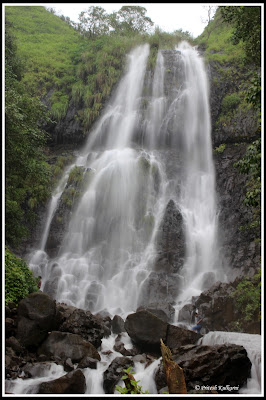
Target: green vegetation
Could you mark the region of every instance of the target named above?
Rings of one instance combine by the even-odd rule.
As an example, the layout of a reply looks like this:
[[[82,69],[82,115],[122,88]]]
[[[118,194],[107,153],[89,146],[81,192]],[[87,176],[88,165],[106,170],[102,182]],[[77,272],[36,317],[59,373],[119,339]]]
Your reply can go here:
[[[99,115],[103,105],[110,95],[113,87],[121,76],[126,60],[126,54],[135,46],[144,42],[150,43],[151,47],[149,65],[152,69],[155,65],[158,48],[163,47],[172,47],[184,38],[191,39],[188,33],[181,30],[177,31],[173,34],[164,33],[157,29],[153,35],[149,31],[153,24],[150,18],[146,16],[146,8],[138,6],[122,6],[117,13],[107,14],[103,8],[98,6],[92,6],[80,14],[78,24],[73,23],[69,18],[55,15],[53,9],[46,10],[43,6],[5,6],[6,17],[13,25],[13,31],[18,40],[18,47],[19,57],[23,60],[24,68],[23,82],[36,94],[47,96],[52,119],[59,121],[63,119],[72,100],[77,108],[76,118],[81,122],[85,136],[95,120]]]
[[[239,168],[240,172],[247,174],[249,178],[246,186],[247,190],[244,202],[247,206],[251,208],[253,212],[253,218],[251,222],[248,226],[241,227],[242,231],[248,228],[255,228],[260,226],[261,222],[261,137],[247,147],[246,153],[243,158],[233,165],[238,168]]]
[[[239,229],[256,228],[260,226],[261,202],[261,130],[260,126],[261,110],[261,78],[260,74],[261,52],[261,8],[246,6],[223,6],[218,8],[213,19],[211,19],[208,26],[196,40],[197,44],[205,50],[206,60],[212,62],[212,66],[216,69],[219,78],[215,77],[213,84],[216,87],[224,87],[227,81],[230,86],[230,91],[226,93],[223,99],[220,113],[216,121],[216,129],[234,128],[238,119],[248,117],[251,111],[254,115],[253,119],[258,121],[258,127],[255,133],[257,138],[253,143],[248,142],[245,156],[235,164],[241,173],[248,175],[247,191],[244,203],[252,210],[253,218],[249,225]]]
[[[29,269],[25,262],[21,259],[17,257],[6,247],[5,250],[5,304],[7,305],[9,301],[13,302],[16,304],[30,293],[38,291],[37,283],[38,283],[36,278],[34,278],[33,273]]]
[[[215,148],[214,153],[223,153],[226,147],[226,144],[221,144],[220,146]]]
[[[242,328],[247,322],[256,321],[254,320],[260,321],[261,317],[261,271],[251,278],[245,278],[237,285],[236,290],[232,293],[232,297],[235,298],[236,302],[237,311],[242,314],[241,320],[237,321]]]
[[[122,387],[118,385],[115,386],[115,390],[121,393],[122,394],[150,394],[147,390],[143,393],[142,388],[139,384],[138,386],[139,381],[135,381],[133,377],[134,372],[131,371],[132,367],[131,366],[127,369],[123,369],[124,374],[121,379],[125,381],[125,387]]]
[[[213,61],[217,62],[221,64],[227,64],[231,63],[239,65],[243,65],[244,61],[245,54],[243,48],[243,43],[240,41],[237,45],[232,43],[231,39],[233,32],[233,28],[231,24],[223,19],[220,8],[220,6],[217,10],[213,19],[211,19],[208,25],[200,36],[196,40],[196,44],[205,49],[205,58],[206,62]]]
[[[259,66],[261,65],[261,6],[251,6],[253,7],[247,6],[223,6],[220,7],[221,13],[223,20],[228,22],[233,25],[233,30],[231,38],[231,42],[235,45],[237,45],[242,41],[244,46],[245,54],[245,59],[250,63]]]
[[[7,23],[5,35],[6,35],[5,72],[5,148],[6,196],[5,201],[6,211],[5,215],[6,233],[6,242],[14,247],[19,243],[21,239],[26,237],[28,233],[28,229],[35,219],[37,206],[47,200],[50,194],[50,166],[45,162],[43,150],[47,135],[44,131],[40,129],[40,124],[48,119],[47,109],[39,99],[32,96],[20,79],[22,79],[22,65],[17,54],[15,41],[10,31],[10,27]]]

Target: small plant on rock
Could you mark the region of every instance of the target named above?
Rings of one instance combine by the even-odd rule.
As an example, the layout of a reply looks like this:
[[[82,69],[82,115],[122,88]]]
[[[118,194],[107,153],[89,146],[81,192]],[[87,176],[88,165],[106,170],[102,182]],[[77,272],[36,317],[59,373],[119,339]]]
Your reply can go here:
[[[133,376],[134,372],[130,372],[132,367],[131,366],[127,369],[123,369],[124,374],[121,379],[124,380],[125,384],[125,387],[122,387],[118,385],[116,385],[115,389],[122,394],[151,394],[147,391],[143,392],[142,389],[142,387],[138,385],[139,381],[136,381]]]

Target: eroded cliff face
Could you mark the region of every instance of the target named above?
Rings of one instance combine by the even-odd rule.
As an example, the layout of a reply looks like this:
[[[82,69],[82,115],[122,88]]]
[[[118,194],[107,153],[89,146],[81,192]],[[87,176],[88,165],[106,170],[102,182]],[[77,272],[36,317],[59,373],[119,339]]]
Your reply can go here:
[[[212,127],[212,136],[213,148],[216,149],[223,144],[224,150],[213,152],[216,175],[216,187],[219,211],[219,237],[221,245],[221,251],[225,258],[225,268],[231,282],[237,276],[254,275],[260,267],[260,245],[257,240],[260,236],[260,231],[256,229],[242,229],[251,223],[252,216],[250,208],[244,204],[245,194],[247,190],[248,175],[240,173],[238,168],[233,165],[244,156],[248,145],[258,137],[258,117],[255,111],[243,101],[241,90],[245,85],[245,81],[249,79],[252,71],[246,67],[238,67],[232,64],[222,65],[216,62],[209,62],[208,69],[210,88],[210,100]],[[224,100],[233,94],[243,102],[233,104],[225,112]]]

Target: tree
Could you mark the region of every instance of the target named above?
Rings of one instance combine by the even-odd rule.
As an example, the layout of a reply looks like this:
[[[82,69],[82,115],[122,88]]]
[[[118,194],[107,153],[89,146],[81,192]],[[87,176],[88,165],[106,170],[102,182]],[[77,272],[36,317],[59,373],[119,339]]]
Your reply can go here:
[[[91,38],[94,38],[100,35],[106,34],[109,32],[109,28],[108,15],[105,10],[101,7],[97,6],[90,6],[87,11],[82,11],[79,15],[79,19],[80,23],[79,25],[79,29],[81,33]]]
[[[231,23],[234,27],[234,32],[232,38],[234,44],[238,44],[241,40],[243,41],[247,60],[257,66],[261,65],[261,6],[223,6],[218,8],[222,9],[221,10],[221,14],[224,20]]]
[[[135,34],[148,32],[148,31],[154,24],[150,18],[145,15],[147,11],[146,8],[139,6],[124,6],[116,13],[112,13],[109,17],[109,21],[110,25],[116,33],[129,34]]]
[[[201,17],[201,19],[202,23],[207,24],[205,31],[207,34],[207,42],[209,39],[210,35],[220,24],[216,17],[216,22],[215,24],[212,22],[216,13],[217,9],[217,6],[203,6],[207,13],[206,17]]]

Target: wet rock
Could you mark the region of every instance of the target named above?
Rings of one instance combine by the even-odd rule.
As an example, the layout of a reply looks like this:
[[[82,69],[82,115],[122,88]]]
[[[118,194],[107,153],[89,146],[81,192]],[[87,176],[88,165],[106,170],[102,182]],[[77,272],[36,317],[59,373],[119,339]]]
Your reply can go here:
[[[160,353],[160,338],[165,342],[167,331],[167,323],[157,317],[153,314],[147,311],[142,310],[132,314],[128,315],[125,322],[125,328],[128,334],[131,338],[133,342],[137,344],[144,352],[153,351]]]
[[[15,353],[19,354],[24,352],[25,350],[25,349],[14,336],[9,337],[11,338],[6,339],[6,347],[8,347],[12,348],[15,352]]]
[[[167,318],[167,321],[171,322],[173,318],[175,311],[173,305],[178,293],[178,289],[180,282],[180,277],[176,274],[168,274],[164,272],[156,272],[152,271],[144,282],[143,282],[140,296],[138,304],[139,309],[149,309],[159,317]]]
[[[171,349],[169,350],[180,348],[178,347],[183,346],[187,344],[193,344],[197,342],[202,336],[203,335],[198,334],[193,331],[176,326],[172,325],[168,325],[166,340],[165,344]]]
[[[79,369],[67,374],[55,380],[41,383],[40,388],[39,386],[38,394],[84,394],[86,389],[86,382],[85,377],[81,370]]]
[[[177,208],[174,201],[171,199],[168,203],[166,207],[162,222],[158,230],[156,241],[156,246],[159,254],[155,262],[154,269],[156,271],[164,271],[170,273],[174,273],[178,272],[183,265],[185,254],[185,237],[183,229],[183,218],[180,212]]]
[[[56,314],[56,306],[55,301],[46,294],[42,292],[32,293],[22,300],[20,302],[18,306],[17,338],[23,346],[36,348],[47,336],[49,331],[53,330],[55,326]]]
[[[111,324],[112,330],[112,332],[118,334],[122,332],[125,332],[125,325],[124,321],[119,315],[115,315],[112,320]]]
[[[78,368],[82,369],[86,368],[97,369],[97,364],[99,360],[98,360],[94,358],[88,357],[90,356],[86,356],[79,362],[78,367]]]
[[[106,394],[113,394],[115,390],[115,386],[119,381],[123,375],[124,374],[123,369],[128,369],[131,365],[133,368],[134,364],[134,361],[126,357],[116,357],[112,362],[106,370],[103,375],[103,387]]]
[[[136,346],[133,346],[133,348],[127,349],[125,348],[125,344],[123,343],[123,339],[121,334],[118,334],[118,335],[115,340],[115,343],[113,348],[116,352],[120,352],[122,355],[127,356],[133,356],[137,354],[138,354],[139,351]]]
[[[44,354],[50,357],[52,356],[60,359],[62,363],[69,358],[70,358],[73,363],[79,362],[86,356],[100,360],[100,356],[95,347],[90,343],[86,341],[79,335],[65,332],[53,331],[38,349],[38,354]]]
[[[5,318],[5,327],[6,337],[9,337],[15,334],[16,334],[16,327],[14,319],[10,318]]]
[[[34,378],[46,376],[47,373],[50,369],[53,364],[54,363],[50,362],[45,361],[43,362],[38,362],[28,363],[21,369],[27,378]]]
[[[72,372],[70,371],[74,370],[74,366],[70,358],[69,358],[65,360],[64,363],[64,370],[67,372]]]
[[[227,386],[241,388],[246,382],[250,375],[251,363],[248,357],[245,349],[241,346],[230,344],[211,346],[191,345],[186,345],[172,351],[173,360],[183,369],[187,387],[189,393],[193,391],[198,387],[202,387],[207,385],[212,386],[220,386],[225,387]],[[155,380],[158,391],[166,385],[163,365],[161,364],[155,375]],[[232,393],[232,391],[220,390],[220,393]],[[233,393],[239,393],[236,389]]]
[[[97,348],[101,345],[101,341],[104,336],[108,336],[110,332],[105,323],[102,317],[93,315],[90,311],[86,311],[73,307],[61,305],[58,308],[58,312],[60,313],[59,322],[59,326],[58,330],[64,332],[68,332],[79,335],[86,340],[92,344]]]
[[[145,310],[153,314],[162,320],[166,322],[168,322],[172,320],[174,316],[175,312],[175,311],[174,307],[170,304],[164,303],[166,304],[162,304],[152,303],[145,307],[143,306],[138,307],[136,311],[141,311]]]
[[[188,323],[191,324],[194,322],[193,319],[193,313],[195,309],[195,307],[191,304],[186,304],[186,305],[182,307],[178,314],[178,321],[181,322],[183,321]]]

